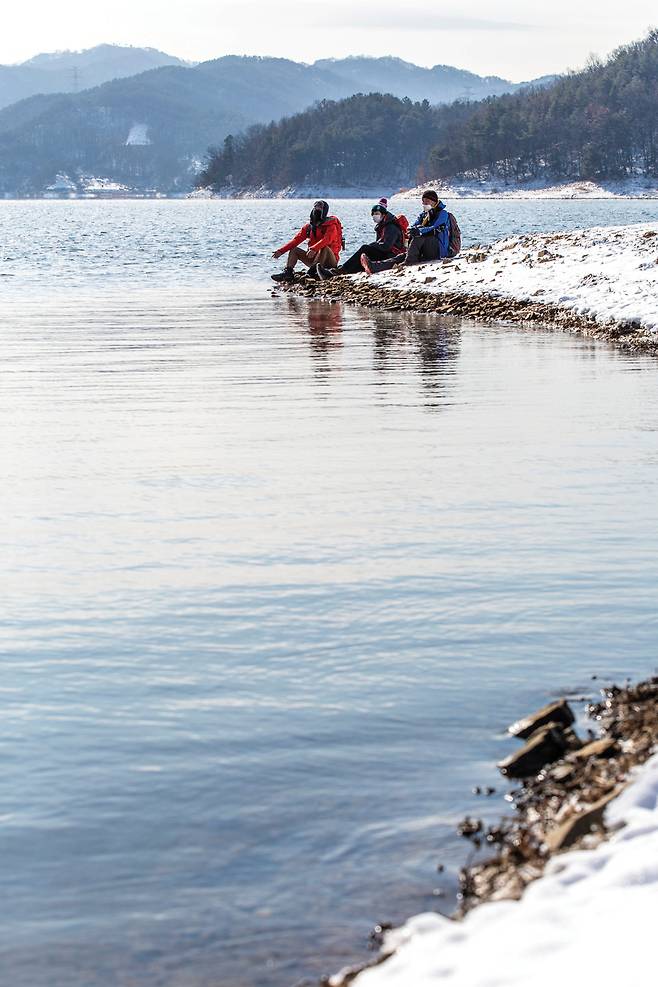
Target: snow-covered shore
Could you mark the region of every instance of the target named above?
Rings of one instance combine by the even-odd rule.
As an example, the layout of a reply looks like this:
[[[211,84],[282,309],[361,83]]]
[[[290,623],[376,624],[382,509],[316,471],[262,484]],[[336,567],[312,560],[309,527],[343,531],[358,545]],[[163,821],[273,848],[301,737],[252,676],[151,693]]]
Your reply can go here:
[[[373,277],[373,282],[392,288],[424,291],[430,296],[453,290],[466,295],[514,299],[518,301],[536,301],[566,309],[578,315],[590,317],[601,323],[630,323],[651,334],[658,334],[658,224],[639,224],[632,226],[579,230],[568,233],[530,234],[499,240],[491,246],[470,248],[452,261],[401,269]]]
[[[637,770],[632,784],[607,808],[607,825],[622,827],[605,843],[592,850],[579,850],[554,858],[543,877],[530,886],[521,900],[482,904],[459,923],[434,913],[420,914],[386,936],[384,951],[393,954],[381,963],[363,971],[351,981],[352,987],[527,987],[552,987],[557,983],[575,987],[586,979],[601,987],[643,987],[655,981],[654,933],[658,908],[658,754]],[[340,974],[329,983],[343,983]]]
[[[658,353],[658,223],[576,230],[568,233],[535,233],[506,238],[489,245],[475,245],[454,258],[413,267],[397,266],[394,270],[369,277],[362,273],[319,282],[305,278],[287,287],[288,291],[348,301],[367,306],[399,310],[434,311],[438,314],[476,318],[482,321],[512,321],[528,326],[551,326],[613,342],[626,349]]]
[[[366,199],[377,202],[382,194],[380,187],[360,186],[323,186],[319,188],[315,186],[292,186],[276,189],[266,186],[255,186],[250,188],[238,189],[230,187],[225,187],[213,192],[208,189],[198,189],[188,194],[187,198],[252,199],[306,199],[315,200],[319,198],[334,200],[339,199]]]
[[[424,189],[433,187],[446,202],[461,199],[618,199],[631,198],[658,198],[658,183],[655,179],[639,178],[602,182],[584,181],[576,181],[559,184],[536,181],[524,183],[505,183],[499,180],[476,181],[472,180],[454,181],[444,184],[433,182],[410,189],[399,194],[401,198],[419,199]]]
[[[410,189],[385,189],[367,186],[291,186],[275,189],[265,185],[243,189],[226,187],[215,192],[205,189],[199,189],[187,195],[191,198],[289,199],[345,199],[362,198],[377,201],[383,193],[396,200],[419,199],[424,189],[433,188],[447,202],[463,199],[517,199],[522,200],[549,199],[553,200],[594,199],[658,198],[658,181],[651,179],[635,178],[613,182],[577,181],[559,184],[552,184],[540,181],[508,184],[494,180],[481,181],[467,180],[447,183],[429,182]]]

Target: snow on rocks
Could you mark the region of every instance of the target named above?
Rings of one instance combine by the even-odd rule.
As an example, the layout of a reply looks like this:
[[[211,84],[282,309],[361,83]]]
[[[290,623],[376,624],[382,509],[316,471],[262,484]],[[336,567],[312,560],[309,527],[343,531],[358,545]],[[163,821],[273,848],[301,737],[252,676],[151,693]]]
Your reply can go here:
[[[449,290],[472,296],[483,295],[520,301],[535,301],[567,309],[578,315],[594,318],[601,323],[629,323],[653,334],[658,334],[658,224],[642,224],[633,226],[579,230],[567,233],[529,234],[505,239],[488,246],[478,246],[466,250],[455,259],[418,267],[403,268],[376,277],[377,283],[383,286],[424,291],[431,295]],[[427,279],[431,269],[432,280]]]
[[[558,856],[549,865],[543,877],[528,887],[521,901],[492,902],[479,906],[460,923],[433,913],[420,914],[386,936],[384,950],[389,957],[348,980],[355,987],[525,987],[553,987],[557,983],[574,985],[590,979],[600,987],[648,984],[654,981],[654,932],[658,893],[658,754],[636,771],[631,785],[606,809],[607,826],[620,827],[610,840],[591,850],[578,850]],[[346,982],[340,974],[328,981],[335,986]]]

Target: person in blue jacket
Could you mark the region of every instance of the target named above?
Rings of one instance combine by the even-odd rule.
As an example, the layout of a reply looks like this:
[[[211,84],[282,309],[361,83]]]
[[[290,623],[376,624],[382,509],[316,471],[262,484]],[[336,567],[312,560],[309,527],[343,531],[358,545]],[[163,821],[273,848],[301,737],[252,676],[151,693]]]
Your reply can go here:
[[[411,265],[448,257],[450,230],[450,222],[447,210],[435,191],[430,189],[422,193],[422,211],[408,231],[409,244],[405,255],[380,262],[372,262],[367,258],[362,257],[361,262],[366,273],[376,273],[390,269],[399,263]]]

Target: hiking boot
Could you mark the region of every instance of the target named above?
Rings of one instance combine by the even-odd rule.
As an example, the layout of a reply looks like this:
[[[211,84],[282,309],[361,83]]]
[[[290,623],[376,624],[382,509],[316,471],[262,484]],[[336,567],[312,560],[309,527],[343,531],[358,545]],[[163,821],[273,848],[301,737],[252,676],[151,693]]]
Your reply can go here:
[[[315,280],[319,279],[318,266],[317,264],[312,264],[309,268],[307,272],[308,277]]]
[[[371,276],[373,272],[370,265],[368,256],[364,252],[360,256],[360,262],[363,269],[367,276]]]
[[[318,276],[320,280],[328,280],[332,278],[336,275],[335,269],[332,269],[319,265],[317,267]]]
[[[294,280],[294,272],[292,268],[286,267],[283,271],[277,274],[270,275],[273,281],[280,283],[292,283]]]

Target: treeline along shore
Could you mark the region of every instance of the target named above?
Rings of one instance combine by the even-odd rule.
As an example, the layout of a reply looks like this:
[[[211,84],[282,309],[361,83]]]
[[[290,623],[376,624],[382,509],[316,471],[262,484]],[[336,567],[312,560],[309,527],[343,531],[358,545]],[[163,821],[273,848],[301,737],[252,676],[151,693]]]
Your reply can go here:
[[[658,354],[658,224],[641,224],[621,227],[585,229],[567,233],[529,234],[506,238],[489,245],[474,245],[456,257],[416,266],[399,265],[395,271],[369,277],[364,274],[336,277],[324,282],[301,276],[282,290],[393,311],[435,312],[440,316],[470,318],[483,322],[513,322],[525,328],[555,328],[606,341],[626,351]]]
[[[492,181],[504,187],[536,183],[563,184],[578,181],[604,182],[641,178],[653,181],[658,178],[658,30],[653,30],[642,40],[618,49],[604,62],[592,61],[584,70],[568,74],[547,85],[540,84],[481,101],[459,100],[444,106],[394,97],[387,90],[362,92],[343,100],[326,99],[295,115],[225,137],[223,145],[211,150],[196,185],[230,196],[267,188],[271,193],[290,188],[368,187],[399,188],[435,180],[443,183]]]

